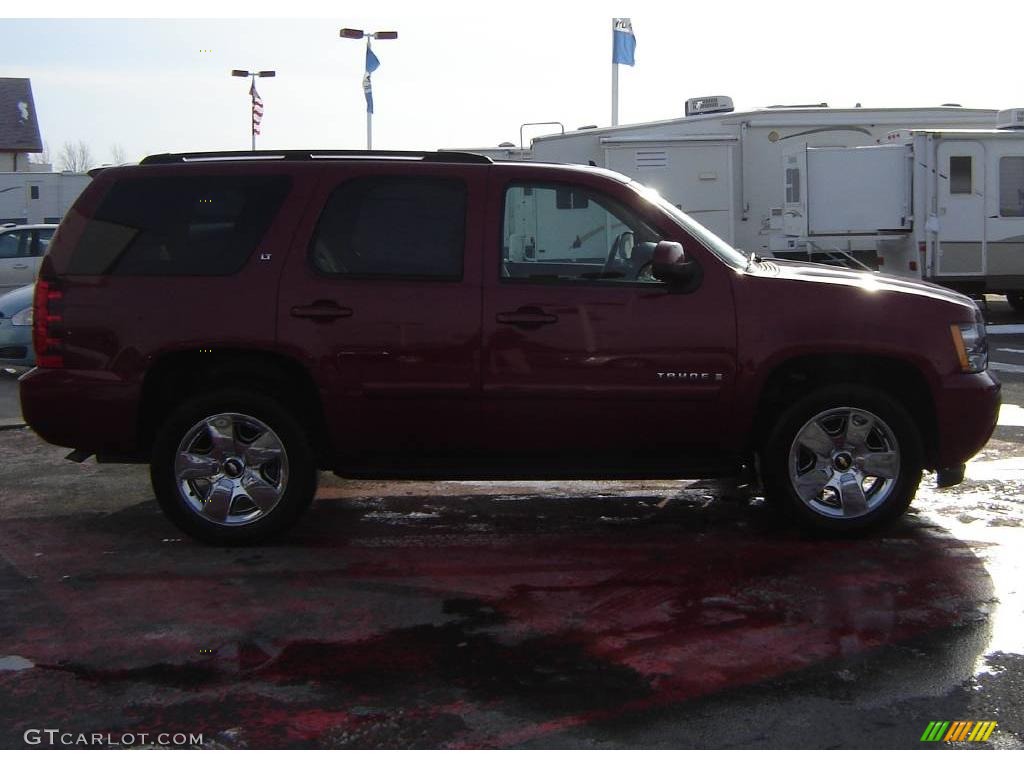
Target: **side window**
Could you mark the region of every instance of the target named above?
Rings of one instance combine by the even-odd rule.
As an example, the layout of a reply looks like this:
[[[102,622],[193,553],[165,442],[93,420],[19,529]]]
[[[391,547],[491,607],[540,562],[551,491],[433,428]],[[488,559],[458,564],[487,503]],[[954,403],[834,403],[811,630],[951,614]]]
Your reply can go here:
[[[44,255],[55,230],[47,229],[43,230],[37,230],[37,250],[35,255],[40,256]]]
[[[972,156],[950,156],[950,166],[949,181],[951,194],[971,194],[973,191],[972,176]]]
[[[289,178],[280,176],[185,177],[156,177],[120,180],[110,189],[86,227],[70,261],[69,274],[170,275],[225,275],[237,272],[252,254],[287,194],[290,183]]]
[[[23,237],[20,232],[4,232],[0,233],[0,258],[15,258],[24,255],[22,251]]]
[[[1000,206],[1000,216],[1007,217],[1024,217],[1024,156],[1000,157],[999,172]]]
[[[415,178],[383,176],[362,178],[344,183],[332,193],[326,204],[310,246],[309,258],[316,269],[323,274],[357,277],[460,280],[463,273],[467,188],[462,180],[435,178]]]
[[[655,246],[664,237],[634,211],[614,199],[576,185],[516,183],[509,186],[505,193],[501,274],[502,280],[550,280],[589,283],[598,281],[656,282],[651,274],[651,263]]]

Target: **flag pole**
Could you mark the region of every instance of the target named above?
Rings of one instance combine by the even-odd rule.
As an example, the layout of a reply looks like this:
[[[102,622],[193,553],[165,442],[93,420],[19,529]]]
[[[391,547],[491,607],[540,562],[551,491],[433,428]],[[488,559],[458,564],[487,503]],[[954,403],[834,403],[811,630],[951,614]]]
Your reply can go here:
[[[612,109],[611,124],[613,127],[618,125],[619,113],[619,64],[613,61],[612,74]]]
[[[372,111],[368,101],[367,106],[367,150],[372,150]],[[369,54],[371,51],[371,44],[372,34],[368,34],[366,37],[367,49],[367,61],[369,61]],[[368,72],[366,76],[369,82],[372,73]]]

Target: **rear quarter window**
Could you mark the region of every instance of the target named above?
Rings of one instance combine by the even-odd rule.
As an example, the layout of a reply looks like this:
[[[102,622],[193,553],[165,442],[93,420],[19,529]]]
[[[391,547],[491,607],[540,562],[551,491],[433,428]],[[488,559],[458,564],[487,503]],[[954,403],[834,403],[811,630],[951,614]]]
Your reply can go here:
[[[224,275],[236,272],[245,264],[269,226],[289,190],[290,180],[285,176],[158,177],[118,180],[109,190],[86,225],[72,255],[67,273],[74,275]]]

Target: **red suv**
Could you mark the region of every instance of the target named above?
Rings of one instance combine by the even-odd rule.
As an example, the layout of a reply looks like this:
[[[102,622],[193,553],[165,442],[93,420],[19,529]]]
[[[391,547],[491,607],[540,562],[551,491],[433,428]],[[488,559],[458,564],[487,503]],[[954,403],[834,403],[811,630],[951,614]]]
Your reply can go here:
[[[651,190],[605,169],[496,161],[467,153],[285,152],[153,155],[137,166],[102,169],[65,217],[43,263],[34,306],[37,367],[20,381],[26,422],[47,441],[76,449],[69,458],[149,462],[155,495],[171,520],[197,538],[219,543],[254,542],[282,531],[311,503],[320,468],[351,478],[672,478],[726,475],[756,466],[772,504],[819,528],[848,533],[892,519],[908,509],[925,468],[936,469],[940,487],[961,482],[965,463],[991,437],[1001,388],[988,371],[984,325],[973,301],[950,290],[851,270],[762,260],[736,251]]]

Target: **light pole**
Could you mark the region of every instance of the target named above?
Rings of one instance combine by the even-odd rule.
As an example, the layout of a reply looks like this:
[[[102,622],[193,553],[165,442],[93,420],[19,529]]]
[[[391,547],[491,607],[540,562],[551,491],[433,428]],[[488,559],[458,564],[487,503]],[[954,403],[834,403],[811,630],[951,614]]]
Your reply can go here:
[[[339,37],[350,39],[366,39],[366,64],[363,85],[367,108],[367,150],[372,150],[372,126],[373,104],[371,81],[371,74],[379,65],[379,61],[372,52],[371,39],[386,40],[398,39],[398,31],[387,31],[365,32],[359,29],[341,28]]]
[[[258,77],[276,77],[276,72],[271,70],[267,71],[248,71],[235,69],[231,71],[231,75],[237,77],[251,77],[251,83],[250,94],[252,102],[251,129],[252,150],[255,151],[255,136],[258,134],[263,112],[263,103],[258,93],[255,88],[255,79]]]

